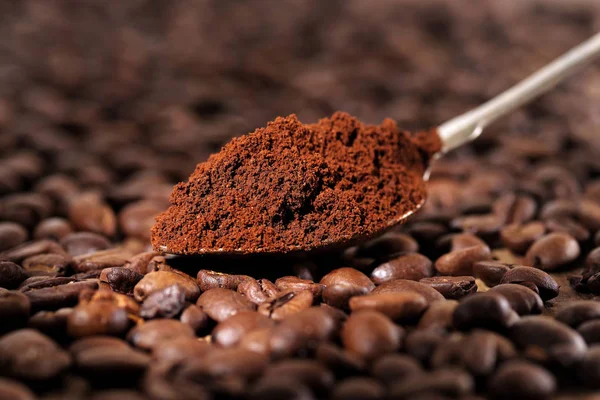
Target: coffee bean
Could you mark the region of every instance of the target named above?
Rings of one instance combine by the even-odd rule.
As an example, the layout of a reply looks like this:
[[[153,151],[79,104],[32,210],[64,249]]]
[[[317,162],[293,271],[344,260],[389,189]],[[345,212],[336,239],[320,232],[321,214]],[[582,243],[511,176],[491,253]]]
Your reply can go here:
[[[135,391],[131,390],[119,389],[115,389],[113,390],[105,390],[101,392],[97,392],[90,396],[90,400],[143,400],[146,398]]]
[[[551,233],[537,240],[528,250],[526,256],[527,263],[532,266],[545,270],[553,270],[572,262],[580,255],[580,247],[577,241],[571,236],[565,233]]]
[[[445,339],[444,333],[438,330],[414,330],[407,335],[404,343],[404,347],[408,355],[409,355],[420,361],[423,365],[428,365],[432,355],[440,343],[442,343]]]
[[[308,290],[303,290],[296,292],[291,291],[287,292],[283,292],[265,302],[261,303],[258,307],[258,312],[263,315],[276,320],[281,320],[301,311],[308,309],[312,306],[314,299],[312,292]]]
[[[42,194],[34,193],[17,193],[7,195],[0,199],[0,220],[4,221],[13,222],[22,225],[27,228],[32,228],[41,220],[50,216],[53,211],[52,203],[48,197]]]
[[[67,319],[74,309],[71,308],[62,308],[55,311],[40,311],[31,316],[27,324],[28,327],[39,331],[55,340],[64,340],[67,335]]]
[[[587,241],[591,235],[590,231],[582,224],[571,218],[564,216],[566,217],[558,217],[549,219],[545,221],[546,229],[547,227],[548,232],[556,232],[565,233],[571,236],[580,242]]]
[[[477,285],[474,278],[471,276],[459,276],[451,277],[435,276],[437,277],[423,278],[419,282],[427,285],[433,288],[442,294],[447,299],[459,299],[477,291]]]
[[[491,260],[491,253],[489,247],[485,246],[472,246],[464,249],[453,251],[440,257],[435,263],[435,267],[437,271],[444,275],[462,276],[463,275],[472,275],[473,271],[473,264],[480,261]]]
[[[394,399],[416,398],[418,394],[439,394],[449,396],[452,398],[465,396],[474,390],[474,382],[472,377],[467,373],[459,369],[441,369],[432,372],[411,376],[411,379],[399,382],[391,386],[389,393],[389,398]]]
[[[237,290],[239,285],[246,280],[251,279],[249,276],[243,275],[233,275],[207,270],[200,270],[197,275],[197,280],[200,288],[203,292],[214,288],[222,288],[234,290]]]
[[[214,320],[220,322],[240,312],[247,311],[252,311],[255,309],[255,305],[239,293],[233,291],[228,289],[216,288],[204,292],[198,299],[196,305]]]
[[[88,231],[98,233],[111,238],[116,232],[117,224],[116,217],[113,211],[100,197],[97,193],[89,192],[85,192],[72,197],[69,202],[68,211],[69,219],[77,230]]]
[[[70,366],[71,360],[67,352],[63,351],[57,344],[48,337],[31,329],[22,329],[5,335],[0,338],[0,369],[3,376],[7,376],[29,381],[42,381],[56,378]]]
[[[368,310],[361,310],[352,314],[345,323],[341,333],[341,338],[344,345],[350,352],[355,353],[366,359],[371,360],[376,358],[386,353],[395,351],[399,348],[404,332],[402,328],[394,324],[390,319],[380,312]]]
[[[210,351],[200,358],[196,358],[187,360],[182,367],[180,373],[185,377],[200,381],[207,379],[216,379],[231,376],[240,377],[246,379],[254,378],[260,375],[267,366],[268,362],[268,358],[262,354],[238,348],[217,348]]]
[[[140,274],[144,275],[150,272],[159,271],[170,271],[171,269],[166,263],[165,257],[155,252],[144,252],[137,255],[131,258],[126,262],[125,267],[133,270]]]
[[[492,398],[499,399],[513,398],[524,399],[539,399],[550,398],[556,390],[557,384],[553,375],[543,368],[527,361],[513,361],[502,365],[492,377],[489,383],[488,388]]]
[[[0,333],[8,332],[25,326],[30,313],[31,305],[28,297],[21,293],[16,291],[11,291],[0,288],[0,318],[3,322],[0,325]]]
[[[453,315],[455,310],[458,305],[458,302],[454,300],[448,300],[444,301],[440,301],[432,303],[425,312],[419,321],[417,328],[420,329],[444,330],[448,330],[452,327],[453,321]]]
[[[140,316],[147,319],[158,318],[172,318],[181,312],[185,304],[185,294],[181,287],[177,284],[175,284],[153,292],[143,301],[140,313]]]
[[[494,261],[481,261],[473,264],[473,272],[475,277],[483,281],[488,287],[492,287],[498,285],[501,281],[505,273],[512,269],[507,265],[503,263]]]
[[[40,241],[27,242],[0,253],[0,260],[5,260],[20,263],[25,259],[40,254],[50,253],[65,254],[65,250],[55,242],[50,240],[38,240]]]
[[[444,297],[436,290],[424,284],[418,282],[407,280],[398,279],[381,284],[373,290],[372,294],[395,292],[404,292],[409,291],[416,292],[423,296],[430,304],[435,301],[444,300]]]
[[[356,253],[356,258],[371,258],[375,259],[385,257],[390,257],[397,254],[409,252],[419,252],[418,243],[411,237],[404,233],[390,232],[368,242],[364,245],[359,247]]]
[[[251,399],[256,400],[275,400],[279,399],[300,400],[314,400],[315,398],[309,388],[297,382],[295,382],[290,379],[273,380],[260,380],[253,386],[249,394]]]
[[[138,301],[142,301],[153,292],[166,288],[175,284],[179,285],[184,292],[186,300],[192,302],[196,301],[200,295],[200,288],[194,279],[187,274],[168,271],[157,271],[146,274],[135,286],[133,291],[135,299]]]
[[[586,353],[582,361],[577,368],[576,375],[579,381],[585,386],[589,388],[596,389],[600,388],[600,346],[597,345],[590,348]]]
[[[355,354],[348,351],[336,345],[326,342],[322,342],[317,347],[315,353],[315,359],[321,363],[334,373],[338,377],[354,376],[363,373],[365,369],[365,363],[363,359]]]
[[[74,257],[91,253],[107,249],[112,246],[109,240],[105,237],[97,233],[91,232],[77,232],[66,235],[60,241],[61,246],[64,247],[69,254]]]
[[[285,377],[290,379],[295,382],[298,382],[312,390],[318,396],[329,392],[333,385],[335,380],[333,374],[321,364],[316,361],[312,360],[290,359],[276,362],[271,364],[267,367],[261,380],[277,380],[281,377]]]
[[[74,358],[74,364],[80,374],[102,384],[112,377],[113,383],[120,383],[124,385],[136,380],[141,376],[149,365],[151,360],[150,356],[142,352],[126,347],[102,346],[104,347],[92,347],[78,352]]]
[[[495,214],[503,218],[506,224],[523,223],[533,219],[537,211],[537,203],[530,195],[516,195],[513,193],[509,193],[502,196],[495,201],[492,207]]]
[[[502,284],[490,289],[490,292],[499,294],[508,300],[510,307],[520,315],[539,314],[543,312],[543,301],[537,293],[530,289],[522,285],[514,284]]]
[[[111,348],[124,349],[126,350],[130,348],[129,344],[123,340],[115,337],[107,336],[91,336],[75,340],[69,347],[69,351],[75,358],[81,353],[91,349]]]
[[[180,317],[181,322],[190,326],[198,336],[208,327],[210,321],[210,317],[196,305],[189,305],[182,313]]]
[[[428,305],[427,300],[421,295],[415,292],[395,292],[374,294],[363,296],[356,296],[351,298],[349,303],[350,309],[354,312],[365,310],[372,310],[377,311],[385,315],[392,320],[405,322],[416,321],[423,313]]]
[[[0,252],[13,248],[23,243],[27,240],[28,236],[28,232],[24,227],[19,224],[11,222],[0,222]]]
[[[174,339],[166,341],[160,341],[152,350],[152,355],[154,360],[160,362],[176,363],[185,362],[186,359],[202,357],[214,348],[210,343],[204,340],[199,340],[196,338],[184,336],[186,337],[175,337]]]
[[[283,292],[288,291],[292,291],[297,292],[306,290],[311,292],[314,297],[320,297],[322,292],[324,288],[324,285],[315,283],[315,282],[306,280],[293,276],[288,276],[277,279],[275,282],[276,287]]]
[[[75,264],[74,260],[70,256],[61,254],[47,253],[49,254],[40,254],[24,259],[22,265],[29,276],[43,275],[44,276],[64,276],[68,274],[72,271]]]
[[[525,317],[518,321],[510,328],[509,337],[516,346],[527,352],[529,356],[542,362],[549,362],[558,363],[559,365],[568,366],[580,360],[587,349],[586,343],[578,332],[559,322],[549,317],[537,316]]]
[[[512,309],[509,302],[502,296],[498,294],[486,292],[487,293],[476,293],[461,300],[454,313],[453,318],[453,323],[456,328],[462,330],[467,330],[475,328],[482,328],[502,331],[514,324],[519,319],[518,315]]]
[[[18,287],[28,276],[24,269],[20,266],[12,262],[8,261],[0,261],[0,287],[2,288],[13,289]]]
[[[67,318],[67,331],[70,336],[74,338],[97,335],[110,335],[119,336],[123,334],[128,330],[130,323],[126,310],[117,306],[116,304],[106,301],[92,301],[86,304],[79,304]]]
[[[549,300],[558,296],[559,290],[559,285],[550,275],[540,269],[522,266],[516,266],[506,273],[502,278],[501,282],[502,284],[509,283],[522,284],[531,283],[535,285],[538,289],[540,297],[545,301]]]
[[[600,320],[595,319],[582,323],[577,329],[588,345],[594,344],[596,343],[600,343]]]
[[[143,277],[143,275],[130,268],[121,267],[104,268],[99,277],[100,282],[107,283],[112,290],[119,293],[128,294],[133,294],[133,290],[135,286]]]
[[[440,237],[437,242],[436,246],[440,251],[447,252],[451,252],[458,251],[473,247],[482,246],[486,246],[486,242],[481,239],[475,235],[470,233],[453,233]]]
[[[578,301],[572,302],[560,309],[555,316],[556,320],[575,328],[586,322],[591,320],[600,319],[600,303],[593,300],[580,300]]]
[[[100,271],[107,268],[123,267],[129,258],[130,258],[131,254],[126,248],[114,248],[90,253],[74,257],[75,263],[74,270],[79,273],[83,273],[96,270]]]
[[[38,288],[22,288],[21,290],[29,299],[31,303],[31,308],[33,312],[41,310],[55,310],[60,308],[73,306],[77,304],[78,297],[80,292],[86,289],[90,289],[94,290],[98,288],[98,282],[95,280],[86,280],[84,281],[67,283]]]
[[[0,398],[6,399],[17,400],[34,400],[37,398],[32,391],[28,387],[17,381],[5,378],[0,378]]]
[[[270,298],[277,296],[279,289],[272,282],[267,279],[260,279],[258,280],[251,278],[240,283],[237,288],[237,291],[247,297],[252,302],[258,305],[265,302]]]
[[[451,228],[459,229],[465,232],[480,236],[488,236],[496,234],[501,228],[504,221],[503,217],[495,214],[484,214],[480,215],[467,215],[453,219],[450,224]]]
[[[422,374],[424,372],[422,367],[416,359],[406,355],[400,354],[386,354],[377,359],[373,364],[371,368],[371,372],[372,376],[389,386],[395,383],[395,382],[404,381],[416,375]]]
[[[280,358],[292,355],[303,349],[317,345],[321,342],[330,338],[337,332],[341,322],[336,315],[327,309],[319,307],[313,307],[291,315],[283,320],[277,325],[273,329],[270,339],[270,346],[274,358]]]
[[[124,310],[131,314],[136,316],[139,315],[140,309],[139,305],[135,300],[128,296],[110,291],[111,290],[100,290],[95,291],[91,290],[85,290],[80,293],[79,298],[79,305],[85,305],[94,302],[106,302]]]
[[[386,392],[384,387],[378,382],[372,378],[360,377],[353,377],[345,380],[337,384],[332,391],[331,399],[336,400],[356,400],[379,399],[383,399]]]
[[[426,257],[417,253],[411,253],[407,254],[401,255],[378,266],[372,271],[371,276],[372,281],[379,284],[397,279],[402,279],[418,281],[420,279],[432,276],[434,272],[432,262]]]
[[[170,400],[209,400],[211,397],[207,389],[201,384],[188,380],[183,379],[178,375],[173,373],[175,369],[174,363],[166,362],[153,362],[150,365],[142,381],[143,391],[153,399]]]
[[[48,239],[52,240],[59,241],[64,237],[73,232],[73,228],[67,219],[57,217],[52,217],[43,220],[37,225],[33,233],[33,237],[38,240],[44,239]]]
[[[146,240],[150,240],[150,231],[155,221],[155,217],[166,208],[160,201],[142,200],[127,205],[118,213],[118,223],[121,230],[126,236],[137,237]]]
[[[253,330],[241,338],[239,342],[239,347],[247,350],[257,352],[265,355],[270,357],[271,351],[270,343],[272,334],[272,328],[262,328]]]
[[[337,308],[346,310],[349,306],[349,301],[352,297],[364,295],[369,292],[368,288],[363,286],[358,286],[347,283],[342,283],[326,286],[322,294],[323,303]]]
[[[524,254],[534,242],[543,236],[546,231],[546,225],[539,221],[533,221],[523,225],[515,224],[508,225],[502,228],[500,232],[500,237],[503,245],[517,254]]]
[[[517,352],[512,343],[504,337],[492,332],[476,330],[464,338],[464,346],[461,358],[463,364],[474,376],[482,376],[491,374],[495,369],[497,365],[500,365],[509,359],[517,357]]]
[[[274,325],[273,320],[256,312],[240,312],[219,323],[212,331],[212,339],[214,343],[223,347],[231,347],[237,344],[245,334],[257,329],[271,328]]]
[[[162,341],[174,340],[180,337],[195,337],[194,331],[187,325],[176,320],[162,319],[155,319],[141,324],[129,331],[127,338],[134,346],[143,349],[148,350],[152,349]]]

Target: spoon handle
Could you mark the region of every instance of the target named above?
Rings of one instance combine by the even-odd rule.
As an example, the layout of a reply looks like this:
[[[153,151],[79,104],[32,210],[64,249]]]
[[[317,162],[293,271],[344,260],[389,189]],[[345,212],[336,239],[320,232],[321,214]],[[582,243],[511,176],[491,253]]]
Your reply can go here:
[[[442,124],[438,128],[438,133],[442,140],[442,152],[446,152],[462,145],[478,137],[481,133],[484,127],[521,106],[531,101],[555,86],[566,77],[582,66],[600,55],[600,32],[593,36],[564,54],[536,72],[502,93],[481,105]]]

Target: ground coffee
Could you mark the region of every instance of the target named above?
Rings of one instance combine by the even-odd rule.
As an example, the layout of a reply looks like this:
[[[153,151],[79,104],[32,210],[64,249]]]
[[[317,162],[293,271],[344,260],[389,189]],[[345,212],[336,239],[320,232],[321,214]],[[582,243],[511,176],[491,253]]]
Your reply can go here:
[[[314,124],[302,124],[295,115],[279,118],[252,133],[233,140],[205,162],[199,164],[187,182],[179,183],[171,195],[171,207],[158,217],[152,232],[152,240],[155,248],[178,254],[192,254],[215,249],[245,253],[257,251],[284,252],[299,249],[308,249],[360,235],[369,235],[384,228],[387,222],[411,210],[425,199],[423,173],[431,156],[440,149],[440,139],[434,131],[412,135],[399,130],[395,122],[388,118],[379,126],[366,125],[348,114],[339,111],[330,118],[325,118]]]

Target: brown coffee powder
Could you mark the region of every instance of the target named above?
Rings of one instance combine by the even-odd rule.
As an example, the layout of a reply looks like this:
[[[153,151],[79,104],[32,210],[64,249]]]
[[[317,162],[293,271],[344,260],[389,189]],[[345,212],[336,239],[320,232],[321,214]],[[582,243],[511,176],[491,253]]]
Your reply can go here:
[[[279,252],[313,248],[358,235],[368,235],[383,229],[388,221],[405,213],[423,200],[425,195],[422,176],[431,155],[440,150],[440,139],[434,131],[412,135],[400,131],[393,120],[387,119],[379,126],[366,125],[346,113],[337,112],[330,118],[325,118],[314,124],[302,124],[295,115],[280,117],[250,134],[234,139],[206,161],[198,165],[188,181],[177,184],[171,195],[171,207],[159,216],[152,230],[152,241],[155,248],[177,254],[194,254],[221,249],[228,252],[250,253],[258,251]]]

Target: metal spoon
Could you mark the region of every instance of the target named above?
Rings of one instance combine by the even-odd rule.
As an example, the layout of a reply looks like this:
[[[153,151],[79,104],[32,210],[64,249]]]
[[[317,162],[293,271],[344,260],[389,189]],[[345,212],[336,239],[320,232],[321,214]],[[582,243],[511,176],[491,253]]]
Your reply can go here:
[[[600,55],[600,33],[598,33],[515,85],[487,102],[442,124],[436,129],[442,141],[442,150],[434,158],[439,158],[449,151],[465,144],[475,139],[482,133],[484,128],[499,118],[508,114],[521,106],[530,102],[555,86],[578,69]],[[339,250],[381,234],[392,227],[402,223],[424,205],[424,200],[420,203],[415,205],[413,209],[388,221],[381,229],[368,235],[350,236],[334,242],[328,242],[313,248],[295,247],[289,247],[287,252],[321,252]],[[260,255],[281,254],[281,252],[273,252],[268,249],[253,249],[253,251],[225,251],[221,249],[202,249],[199,254],[208,255],[247,255],[251,254]],[[428,168],[423,177],[423,190],[431,172]],[[164,245],[159,250],[170,253]]]

